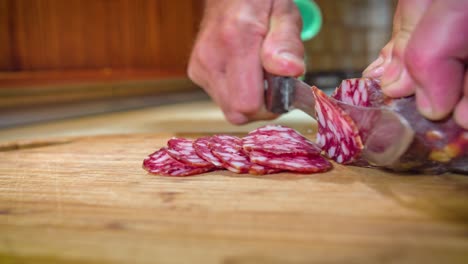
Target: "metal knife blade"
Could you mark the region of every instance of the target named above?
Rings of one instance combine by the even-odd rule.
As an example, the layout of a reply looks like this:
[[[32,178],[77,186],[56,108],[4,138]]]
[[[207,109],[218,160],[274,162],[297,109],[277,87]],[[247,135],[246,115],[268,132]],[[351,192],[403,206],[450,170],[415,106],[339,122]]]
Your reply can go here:
[[[406,151],[414,139],[414,132],[407,120],[402,117],[397,113],[387,108],[361,107],[351,105],[329,98],[338,105],[353,119],[361,134],[361,138],[364,145],[363,154],[363,158],[374,165],[381,166],[389,166],[394,164]],[[297,79],[290,77],[277,76],[267,73],[265,75],[265,103],[267,110],[274,113],[281,114],[296,109],[304,111],[315,119],[315,101],[311,87],[305,83]]]

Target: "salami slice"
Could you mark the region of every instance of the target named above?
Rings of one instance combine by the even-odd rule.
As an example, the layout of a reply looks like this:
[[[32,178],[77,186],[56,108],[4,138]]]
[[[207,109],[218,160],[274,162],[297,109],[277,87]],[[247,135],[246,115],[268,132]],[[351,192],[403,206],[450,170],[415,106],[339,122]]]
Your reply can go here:
[[[221,162],[224,168],[230,171],[237,173],[247,173],[252,164],[247,156],[242,149],[242,139],[234,136],[226,135],[216,135],[211,138],[210,147],[212,154],[218,158]]]
[[[255,175],[262,175],[278,173],[284,170],[282,169],[272,168],[272,167],[260,165],[261,164],[252,163],[250,168],[249,169],[249,173]]]
[[[345,164],[353,162],[357,158],[358,158],[363,148],[363,144],[359,135],[359,131],[351,118],[338,106],[334,102],[330,101],[326,94],[314,86],[312,88],[316,102],[315,108],[316,112],[316,117],[319,127],[316,140],[318,146],[322,148],[326,155],[337,162]]]
[[[172,157],[177,160],[190,166],[201,167],[212,167],[214,166],[211,162],[207,161],[199,156],[196,152],[193,146],[193,141],[188,139],[180,138],[173,138],[168,141],[168,146],[167,153]]]
[[[243,138],[243,148],[246,152],[255,151],[262,151],[277,154],[295,153],[298,154],[320,154],[320,149],[317,145],[300,134],[300,133],[293,129],[288,127],[277,125],[266,125],[268,126],[261,127],[251,132]]]
[[[204,173],[210,171],[213,167],[196,167],[187,165],[171,157],[168,153],[166,148],[162,148],[148,157],[148,158],[144,160],[143,165],[144,169],[153,174],[163,175],[168,176],[187,176]]]
[[[269,153],[261,151],[252,151],[249,153],[251,161],[257,164],[274,168],[281,170],[285,170],[302,173],[310,173],[323,172],[328,170],[332,168],[331,163],[320,155],[304,155],[282,154],[277,154]]]
[[[205,160],[209,162],[218,168],[223,168],[222,164],[220,159],[213,155],[211,151],[210,146],[211,137],[203,137],[196,139],[193,143],[193,147],[196,153],[199,156]]]

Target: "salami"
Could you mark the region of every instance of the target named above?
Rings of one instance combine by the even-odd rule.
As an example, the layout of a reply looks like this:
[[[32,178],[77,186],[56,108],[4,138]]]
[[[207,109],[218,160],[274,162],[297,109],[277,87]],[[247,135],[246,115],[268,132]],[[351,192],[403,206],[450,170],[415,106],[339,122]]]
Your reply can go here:
[[[285,170],[294,172],[305,173],[310,173],[323,172],[328,170],[332,168],[331,163],[320,155],[304,155],[282,154],[276,154],[260,151],[251,151],[249,154],[252,162],[281,170]]]
[[[432,121],[425,118],[420,114],[416,106],[416,101],[414,96],[395,99],[385,96],[381,90],[378,81],[366,78],[344,80],[333,95],[334,98],[348,104],[367,107],[384,107],[398,113],[408,121],[415,133],[415,138],[405,154],[396,162],[388,167],[388,168],[400,171],[421,171],[431,173],[441,173],[449,171],[468,173],[468,132],[456,124],[452,116],[440,121]],[[360,131],[361,138],[365,139],[365,131]]]
[[[379,83],[376,80],[367,78],[357,78],[351,79],[343,80],[338,88],[334,92],[331,97],[339,101],[352,105],[366,107],[378,107],[383,105],[386,99],[382,91],[381,91]]]
[[[211,162],[207,161],[199,156],[196,152],[193,146],[193,141],[188,139],[180,138],[173,138],[168,141],[168,146],[167,153],[172,157],[177,160],[190,166],[199,167],[215,167]]]
[[[317,145],[306,138],[293,129],[288,127],[277,125],[266,125],[268,126],[261,127],[251,132],[242,139],[242,147],[246,152],[255,151],[263,151],[276,154],[284,154],[288,153],[303,154],[320,154],[320,149]]]
[[[243,152],[242,147],[242,139],[234,136],[226,135],[216,135],[211,138],[210,147],[212,154],[218,158],[221,162],[224,168],[230,171],[237,173],[247,173],[251,167],[251,163],[248,156]]]
[[[213,167],[198,167],[187,165],[171,157],[168,153],[166,148],[161,148],[161,149],[152,154],[146,159],[144,160],[143,165],[144,169],[151,173],[160,175],[171,176],[187,176],[204,173],[210,171]]]
[[[242,148],[242,139],[234,136],[224,135],[216,135],[211,138],[210,145],[211,150],[214,155],[215,156],[220,159],[223,165],[227,170],[237,173],[248,173],[256,175],[261,175],[266,174],[275,173],[279,172],[279,170],[258,164],[252,163],[249,157]]]
[[[316,113],[316,117],[319,126],[316,141],[319,147],[324,151],[325,155],[339,163],[347,164],[352,162],[358,158],[363,148],[363,145],[359,133],[359,131],[351,118],[338,106],[334,102],[330,101],[326,94],[314,86],[312,89],[316,102],[315,107]]]
[[[196,139],[193,143],[193,147],[196,153],[199,156],[205,160],[209,162],[218,168],[223,168],[222,164],[220,159],[213,155],[211,151],[210,146],[211,137],[203,137]]]
[[[252,163],[250,168],[249,169],[249,174],[257,175],[261,175],[278,173],[285,170],[281,169],[273,168],[272,167],[260,165],[261,164]]]

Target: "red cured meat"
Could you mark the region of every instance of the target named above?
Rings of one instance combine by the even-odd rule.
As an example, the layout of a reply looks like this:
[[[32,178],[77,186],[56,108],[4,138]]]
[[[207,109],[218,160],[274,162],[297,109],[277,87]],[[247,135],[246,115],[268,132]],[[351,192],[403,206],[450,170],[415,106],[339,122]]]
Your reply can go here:
[[[316,118],[319,126],[316,141],[318,145],[325,153],[325,155],[339,163],[347,164],[352,162],[358,158],[363,148],[363,145],[359,133],[359,131],[351,118],[338,106],[334,102],[330,101],[326,94],[314,86],[312,89],[316,102],[315,106],[316,114]]]
[[[272,174],[281,172],[284,169],[278,169],[266,166],[260,165],[261,164],[252,163],[250,168],[249,169],[249,174],[258,175]]]
[[[251,167],[251,163],[248,156],[243,152],[242,147],[242,140],[238,137],[226,135],[216,135],[211,138],[210,144],[210,148],[214,156],[216,156],[222,163],[224,168],[233,172],[238,173],[247,173]]]
[[[211,162],[205,161],[207,160],[201,158],[196,152],[193,146],[193,141],[188,139],[180,138],[173,138],[168,141],[168,147],[167,151],[170,156],[179,161],[188,165],[198,167],[212,167],[214,166]]]
[[[375,80],[365,78],[346,80],[338,87],[333,96],[336,99],[349,104],[361,106],[384,107],[394,111],[398,113],[407,120],[415,132],[415,138],[405,154],[394,164],[387,167],[391,169],[407,171],[422,171],[430,173],[441,173],[447,171],[453,171],[457,172],[468,173],[468,131],[456,124],[452,116],[440,121],[432,121],[425,118],[419,113],[414,96],[395,99],[385,96],[381,90],[379,83]],[[362,137],[364,140],[366,131],[360,131]]]
[[[196,139],[193,143],[193,147],[196,153],[199,156],[210,163],[219,168],[223,168],[221,160],[212,154],[211,150],[209,146],[210,145],[211,137],[203,137]]]
[[[223,165],[227,170],[237,173],[250,173],[256,175],[260,175],[264,174],[275,173],[279,170],[252,163],[247,155],[242,148],[242,139],[234,136],[224,135],[216,135],[211,138],[210,143],[210,147],[212,152],[216,157],[220,159]]]
[[[149,172],[154,174],[170,176],[187,176],[204,173],[210,171],[213,167],[196,167],[187,165],[171,157],[167,152],[167,148],[162,148],[149,156],[143,163],[143,168]]]
[[[285,170],[302,173],[310,173],[323,172],[328,170],[332,168],[331,163],[320,155],[304,155],[282,154],[277,154],[269,153],[261,151],[251,151],[249,154],[252,162],[266,166],[282,170]]]
[[[298,154],[319,154],[321,150],[318,146],[300,134],[295,130],[288,127],[277,125],[268,125],[259,128],[251,132],[242,139],[243,149],[247,152],[257,150],[277,154],[295,153]]]
[[[367,78],[357,78],[351,79],[343,80],[338,88],[334,92],[331,97],[339,101],[352,105],[366,107],[377,107],[383,105],[386,98],[384,96],[383,92],[381,91],[379,83],[375,80]]]

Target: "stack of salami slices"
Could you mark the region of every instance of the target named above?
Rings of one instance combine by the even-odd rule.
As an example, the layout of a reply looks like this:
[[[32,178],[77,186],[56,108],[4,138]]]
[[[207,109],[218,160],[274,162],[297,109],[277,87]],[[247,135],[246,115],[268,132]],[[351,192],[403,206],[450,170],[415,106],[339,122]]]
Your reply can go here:
[[[169,140],[167,146],[160,149],[147,157],[143,163],[143,167],[150,173],[169,176],[188,176],[216,170],[227,170],[237,173],[247,173],[257,175],[271,174],[286,171],[301,173],[308,173],[323,172],[332,168],[331,163],[320,155],[321,149],[315,144],[291,128],[278,125],[267,125],[251,132],[246,136],[242,138],[230,135],[216,135],[209,137],[204,137],[193,140],[181,138],[173,138]]]

